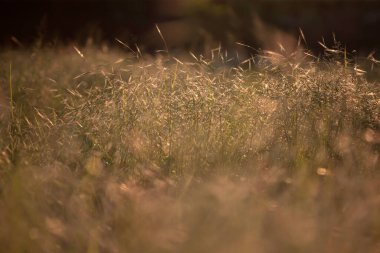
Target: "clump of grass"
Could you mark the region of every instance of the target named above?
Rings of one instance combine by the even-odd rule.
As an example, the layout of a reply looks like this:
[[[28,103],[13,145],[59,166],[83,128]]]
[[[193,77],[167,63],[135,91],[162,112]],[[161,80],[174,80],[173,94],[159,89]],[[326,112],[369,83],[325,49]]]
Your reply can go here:
[[[380,218],[376,211],[379,207],[379,90],[377,82],[368,80],[359,67],[349,60],[345,50],[325,48],[328,55],[319,59],[306,52],[297,53],[297,61],[288,55],[266,52],[237,64],[219,49],[214,51],[211,59],[192,55],[193,60],[182,60],[165,54],[153,58],[113,51],[107,53],[91,48],[83,49],[40,50],[33,53],[8,51],[2,53],[3,65],[13,59],[12,116],[5,116],[1,124],[0,189],[0,247],[8,252],[220,252],[355,252],[359,251],[376,252],[379,246]],[[7,75],[1,67],[2,84]]]

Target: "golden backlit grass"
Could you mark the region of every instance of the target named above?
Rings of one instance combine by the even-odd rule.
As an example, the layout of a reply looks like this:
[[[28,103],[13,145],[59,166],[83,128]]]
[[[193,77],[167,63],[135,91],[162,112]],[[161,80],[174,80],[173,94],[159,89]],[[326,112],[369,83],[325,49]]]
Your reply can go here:
[[[5,252],[310,252],[379,252],[380,244],[379,110],[380,106],[379,85],[350,60],[344,50],[326,48],[327,55],[318,59],[305,51],[298,52],[297,59],[272,52],[264,52],[239,64],[219,49],[213,51],[211,59],[193,55],[189,61],[162,54],[154,57],[144,56],[136,49],[134,54],[113,50],[90,48],[59,48],[24,51],[3,51],[0,55],[0,225],[0,248]]]

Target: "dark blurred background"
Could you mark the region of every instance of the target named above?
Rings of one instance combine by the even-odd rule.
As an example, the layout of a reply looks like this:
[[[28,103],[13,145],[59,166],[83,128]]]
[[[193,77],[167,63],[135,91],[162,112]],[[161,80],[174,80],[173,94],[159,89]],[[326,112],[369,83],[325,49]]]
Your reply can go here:
[[[337,40],[350,49],[355,49],[361,52],[368,52],[380,47],[380,1],[350,0],[235,0],[0,0],[0,42],[1,46],[28,47],[38,42],[47,44],[76,42],[80,44],[93,43],[103,43],[116,44],[115,37],[127,43],[136,43],[148,51],[163,49],[164,46],[155,28],[155,23],[159,26],[170,50],[207,50],[220,44],[226,48],[236,46],[235,42],[242,42],[256,48],[276,50],[280,44],[285,48],[294,48],[300,35],[299,28],[304,32],[308,48],[317,51],[320,47],[317,42],[324,38],[326,44],[333,44],[333,32]]]

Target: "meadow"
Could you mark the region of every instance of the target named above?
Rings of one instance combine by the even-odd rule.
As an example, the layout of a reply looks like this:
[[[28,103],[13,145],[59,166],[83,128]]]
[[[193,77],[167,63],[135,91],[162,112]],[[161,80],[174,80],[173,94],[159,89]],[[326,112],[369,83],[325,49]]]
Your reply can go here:
[[[316,57],[306,50],[299,50],[296,55],[263,51],[247,59],[239,59],[219,48],[213,49],[207,57],[190,54],[182,58],[163,52],[153,56],[146,55],[137,48],[125,49],[89,47],[83,48],[66,46],[57,48],[9,49],[0,51],[0,248],[2,252],[86,252],[90,253],[113,252],[240,252],[332,252],[380,252],[380,91],[377,60],[371,56],[363,60],[356,58],[338,46],[330,48],[325,45],[325,54]]]

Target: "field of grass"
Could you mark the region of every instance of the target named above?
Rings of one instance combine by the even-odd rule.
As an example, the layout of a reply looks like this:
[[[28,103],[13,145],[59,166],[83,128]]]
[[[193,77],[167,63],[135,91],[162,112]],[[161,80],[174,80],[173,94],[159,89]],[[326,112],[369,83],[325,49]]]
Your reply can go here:
[[[2,252],[16,253],[21,252],[86,252],[91,253],[120,252],[226,252],[285,252],[357,252],[380,253],[380,86],[373,74],[376,70],[376,60],[368,59],[368,73],[364,73],[343,50],[326,48],[327,55],[317,58],[306,52],[300,52],[296,59],[267,51],[239,63],[221,50],[214,50],[208,59],[193,55],[184,60],[163,54],[154,57],[112,49],[62,47],[54,49],[4,50],[0,53],[0,246]]]

